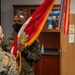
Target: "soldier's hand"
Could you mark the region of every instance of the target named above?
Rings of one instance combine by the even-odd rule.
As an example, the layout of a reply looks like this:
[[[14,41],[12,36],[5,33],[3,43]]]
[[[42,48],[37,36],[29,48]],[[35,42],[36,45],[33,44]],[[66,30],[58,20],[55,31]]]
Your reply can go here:
[[[20,44],[18,48],[19,51],[22,52],[23,52],[24,48],[25,48],[24,45]]]

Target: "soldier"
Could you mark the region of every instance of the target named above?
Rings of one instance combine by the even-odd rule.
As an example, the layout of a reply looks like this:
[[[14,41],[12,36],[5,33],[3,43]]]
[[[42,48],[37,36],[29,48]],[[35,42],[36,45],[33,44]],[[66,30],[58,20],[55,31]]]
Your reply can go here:
[[[18,65],[16,61],[16,58],[12,55],[2,50],[0,46],[0,75],[19,75],[18,72]],[[0,25],[0,45],[1,45],[3,37],[2,28]]]
[[[34,75],[33,62],[37,62],[40,61],[41,57],[40,50],[40,44],[38,39],[36,40],[35,40],[31,46],[24,48],[21,44],[19,47],[19,51],[21,51],[22,59],[22,67],[21,74],[19,75]],[[24,16],[20,15],[16,15],[14,18],[14,22],[13,26],[14,32],[5,38],[6,41],[3,42],[2,47],[5,51],[10,52],[10,49],[12,45],[14,39],[22,25],[24,24],[25,20]],[[9,41],[9,42],[8,43],[8,41]]]

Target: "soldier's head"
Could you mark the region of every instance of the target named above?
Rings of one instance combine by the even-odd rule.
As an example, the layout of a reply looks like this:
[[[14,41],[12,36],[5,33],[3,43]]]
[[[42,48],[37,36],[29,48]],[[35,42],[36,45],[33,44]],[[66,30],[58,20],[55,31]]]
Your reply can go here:
[[[14,18],[13,23],[13,27],[14,31],[18,33],[18,32],[24,23],[25,21],[25,17],[22,15],[16,15]]]
[[[1,25],[0,27],[0,45],[1,45],[3,38],[3,31]]]

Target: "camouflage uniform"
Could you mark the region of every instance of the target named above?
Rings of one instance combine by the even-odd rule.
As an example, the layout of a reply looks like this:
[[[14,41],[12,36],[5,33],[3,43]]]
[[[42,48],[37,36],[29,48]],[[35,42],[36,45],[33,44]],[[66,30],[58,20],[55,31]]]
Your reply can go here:
[[[15,57],[12,55],[11,55],[8,53],[4,51],[0,48],[0,75],[19,75],[18,72],[18,65],[17,65]]]
[[[24,52],[21,53],[22,57],[22,70],[20,75],[34,75],[33,64],[33,62],[39,62],[41,58],[40,49],[40,45],[39,40],[35,40],[33,44],[30,46],[25,48]],[[3,49],[9,52],[13,41],[15,37],[14,33],[10,35],[4,40],[7,40],[3,42],[2,47]]]
[[[10,53],[10,50],[12,46],[13,41],[16,35],[16,33],[14,32],[8,36],[4,38],[1,46],[3,50]]]

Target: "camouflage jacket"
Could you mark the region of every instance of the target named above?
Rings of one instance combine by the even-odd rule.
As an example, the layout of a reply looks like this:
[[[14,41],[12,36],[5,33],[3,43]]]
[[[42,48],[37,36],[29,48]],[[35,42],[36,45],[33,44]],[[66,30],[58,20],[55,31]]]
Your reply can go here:
[[[33,62],[39,62],[41,58],[40,48],[40,44],[39,40],[35,40],[33,44],[30,46],[25,48],[24,52],[22,52],[21,56],[22,54],[22,68],[21,75],[27,75],[27,73],[29,73],[33,71]],[[12,45],[13,41],[15,37],[14,33],[6,37],[4,43],[3,41],[2,46],[3,50],[8,51],[6,52],[10,52],[10,49]],[[34,75],[33,73],[32,75]]]
[[[0,75],[19,75],[18,72],[18,65],[14,56],[4,51],[0,48]]]

